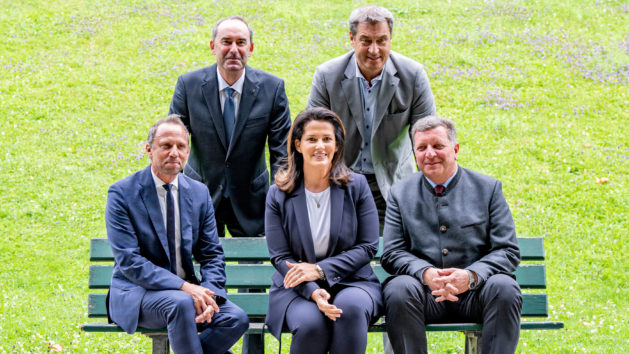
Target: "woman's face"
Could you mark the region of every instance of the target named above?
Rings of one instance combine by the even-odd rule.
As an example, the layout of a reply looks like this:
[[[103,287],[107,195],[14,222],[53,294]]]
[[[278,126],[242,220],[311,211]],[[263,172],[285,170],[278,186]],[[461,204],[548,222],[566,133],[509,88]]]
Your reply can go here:
[[[304,168],[313,167],[330,169],[334,155],[338,149],[336,143],[333,124],[327,121],[319,120],[314,120],[307,123],[304,128],[304,132],[300,140],[295,140],[295,149],[303,155],[304,164]]]

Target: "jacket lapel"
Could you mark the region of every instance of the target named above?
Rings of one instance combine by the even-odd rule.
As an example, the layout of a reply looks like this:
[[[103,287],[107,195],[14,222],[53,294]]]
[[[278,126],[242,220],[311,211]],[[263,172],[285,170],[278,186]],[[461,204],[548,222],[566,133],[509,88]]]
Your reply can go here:
[[[141,179],[140,190],[140,194],[147,211],[156,234],[165,252],[167,259],[169,256],[168,245],[168,241],[166,237],[166,232],[157,194],[151,171],[151,164],[145,169],[142,171],[143,175]]]
[[[330,222],[330,236],[327,254],[328,258],[333,255],[340,237],[341,227],[343,221],[345,190],[335,184],[331,184],[330,189],[330,199],[331,203],[330,207],[331,211]]]
[[[191,216],[193,212],[192,199],[192,193],[189,185],[185,178],[179,175],[179,203],[180,221],[181,243],[180,249],[181,253],[182,265],[186,274],[189,279],[195,277],[194,270],[192,263],[192,243],[193,239],[192,230]]]
[[[227,154],[228,157],[236,144],[250,115],[251,110],[258,94],[260,83],[254,71],[248,67],[246,67],[242,94],[238,109],[238,114],[236,120],[233,134]]]
[[[351,116],[357,126],[363,140],[365,141],[363,118],[363,110],[362,97],[358,80],[359,80],[356,76],[356,70],[355,57],[353,54],[352,57],[349,61],[344,73],[344,78],[341,82],[342,90],[347,101]]]
[[[377,105],[376,110],[375,120],[372,132],[373,135],[377,130],[384,117],[387,107],[390,105],[392,97],[397,90],[399,79],[396,75],[397,71],[392,61],[390,56],[385,64],[384,71],[376,105]]]
[[[210,120],[214,125],[220,141],[225,149],[227,149],[224,124],[218,90],[218,85],[216,64],[215,64],[207,68],[205,79],[201,86],[203,95],[209,112]]]
[[[310,263],[315,263],[316,259],[310,226],[309,218],[307,208],[307,203],[303,182],[302,180],[300,187],[293,192],[294,198],[294,202],[292,203],[297,222],[298,234],[299,240],[306,256],[306,261]]]

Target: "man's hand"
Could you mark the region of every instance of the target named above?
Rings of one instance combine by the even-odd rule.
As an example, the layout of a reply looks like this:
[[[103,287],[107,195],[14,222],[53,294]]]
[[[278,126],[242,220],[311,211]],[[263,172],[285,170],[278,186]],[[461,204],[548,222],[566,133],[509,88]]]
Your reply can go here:
[[[211,322],[212,315],[219,312],[219,308],[214,299],[214,293],[210,290],[201,286],[193,284],[185,281],[180,290],[184,291],[191,296],[194,302],[195,312],[195,319],[197,323],[204,322]]]
[[[429,268],[424,271],[423,278],[424,282],[432,291],[432,295],[437,296],[435,300],[436,302],[449,301],[458,301],[458,297],[456,295],[463,293],[469,290],[469,275],[466,270],[455,268],[440,269],[434,268]]]
[[[330,294],[324,289],[318,289],[312,292],[311,298],[317,305],[320,311],[324,313],[325,316],[334,321],[341,316],[342,310],[338,308],[333,304],[329,304],[328,300],[330,299]]]
[[[302,282],[319,280],[320,276],[315,264],[305,263],[300,263],[294,264],[286,261],[287,266],[291,268],[286,274],[284,278],[284,287],[288,289],[289,288],[294,287],[302,283]]]

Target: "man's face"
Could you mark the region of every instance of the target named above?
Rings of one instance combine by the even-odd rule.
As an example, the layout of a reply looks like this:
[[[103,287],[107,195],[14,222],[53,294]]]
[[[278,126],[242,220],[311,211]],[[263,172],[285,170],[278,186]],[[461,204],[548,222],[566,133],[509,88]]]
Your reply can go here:
[[[366,79],[370,80],[380,74],[390,54],[392,40],[391,35],[387,21],[382,21],[375,24],[361,23],[358,24],[355,38],[350,32],[351,43],[355,53],[356,61],[361,72]]]
[[[219,71],[224,78],[239,78],[245,67],[247,60],[251,55],[254,47],[250,40],[250,34],[248,28],[242,21],[236,20],[228,20],[221,23],[217,29],[216,37],[210,44],[211,49],[216,58]]]
[[[448,139],[446,128],[440,125],[439,127],[422,132],[416,132],[414,136],[414,152],[418,168],[420,169],[425,176],[435,183],[441,184],[454,174],[456,170],[459,147],[458,143],[454,144]]]
[[[187,159],[190,149],[188,142],[188,137],[184,129],[180,125],[171,123],[164,123],[159,126],[156,132],[152,145],[146,144],[146,150],[151,160],[154,173],[163,181],[167,183],[172,182],[179,172],[182,171]]]

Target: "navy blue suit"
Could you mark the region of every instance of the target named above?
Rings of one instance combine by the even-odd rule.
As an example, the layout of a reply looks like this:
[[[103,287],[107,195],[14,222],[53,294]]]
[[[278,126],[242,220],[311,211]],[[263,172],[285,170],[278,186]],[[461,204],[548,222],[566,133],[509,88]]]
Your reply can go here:
[[[166,231],[150,166],[110,186],[108,193],[106,215],[107,235],[113,251],[115,262],[109,294],[108,313],[110,318],[129,333],[134,333],[139,325],[150,328],[168,327],[171,345],[175,351],[200,352],[199,340],[193,341],[198,337],[192,298],[180,289],[185,280],[171,273]],[[224,254],[216,232],[213,209],[207,187],[179,173],[179,200],[182,265],[186,273],[188,282],[200,285],[213,291],[222,311],[214,316],[227,316],[214,318],[210,326],[200,326],[203,352],[224,352],[239,339],[248,326],[246,314],[240,309],[226,300],[225,283]],[[160,296],[179,299],[188,310],[181,316],[185,324],[158,323],[147,322],[150,310],[154,310],[159,301]],[[221,326],[232,327],[225,332],[218,331],[224,338],[204,338]],[[201,281],[195,274],[192,262],[192,255],[200,265]],[[177,347],[183,338],[193,338],[189,346]],[[217,340],[210,344],[204,342]]]
[[[217,68],[215,64],[180,76],[177,82],[170,107],[169,114],[180,114],[191,135],[191,151],[188,163],[183,170],[185,174],[207,185],[211,193],[213,204],[216,210],[219,233],[223,235],[223,224],[227,224],[232,236],[245,236],[254,237],[263,235],[264,227],[264,205],[271,178],[276,171],[278,162],[287,155],[286,140],[291,123],[289,108],[283,81],[274,75],[246,66],[243,90],[232,137],[228,146],[218,88]],[[229,196],[229,203],[238,224],[234,226],[230,218],[223,217],[225,206],[221,207],[226,192]],[[271,176],[265,160],[265,147],[268,141]]]
[[[321,260],[316,259],[311,233],[303,182],[290,194],[280,191],[276,185],[271,186],[266,201],[265,227],[271,262],[278,271],[273,275],[266,321],[271,333],[278,339],[285,325],[293,332],[293,343],[299,340],[298,336],[304,337],[304,349],[291,346],[291,350],[314,353],[318,352],[317,347],[323,345],[322,351],[360,352],[362,344],[352,343],[353,338],[360,342],[364,336],[366,346],[367,326],[378,318],[383,307],[381,286],[369,263],[377,252],[379,237],[379,228],[377,211],[365,177],[357,174],[351,174],[352,181],[345,188],[332,184],[330,188],[331,217],[329,246],[326,256]],[[286,261],[293,263],[301,262],[316,263],[323,269],[327,280],[302,283],[294,288],[286,289],[283,285],[284,276],[289,270]],[[333,296],[330,302],[343,310],[341,317],[334,322],[327,320],[310,298],[312,292],[319,288],[326,288]],[[350,348],[346,350],[334,345],[336,341]],[[339,300],[343,292],[349,295],[343,300]],[[290,317],[294,312],[298,314],[292,321]]]

